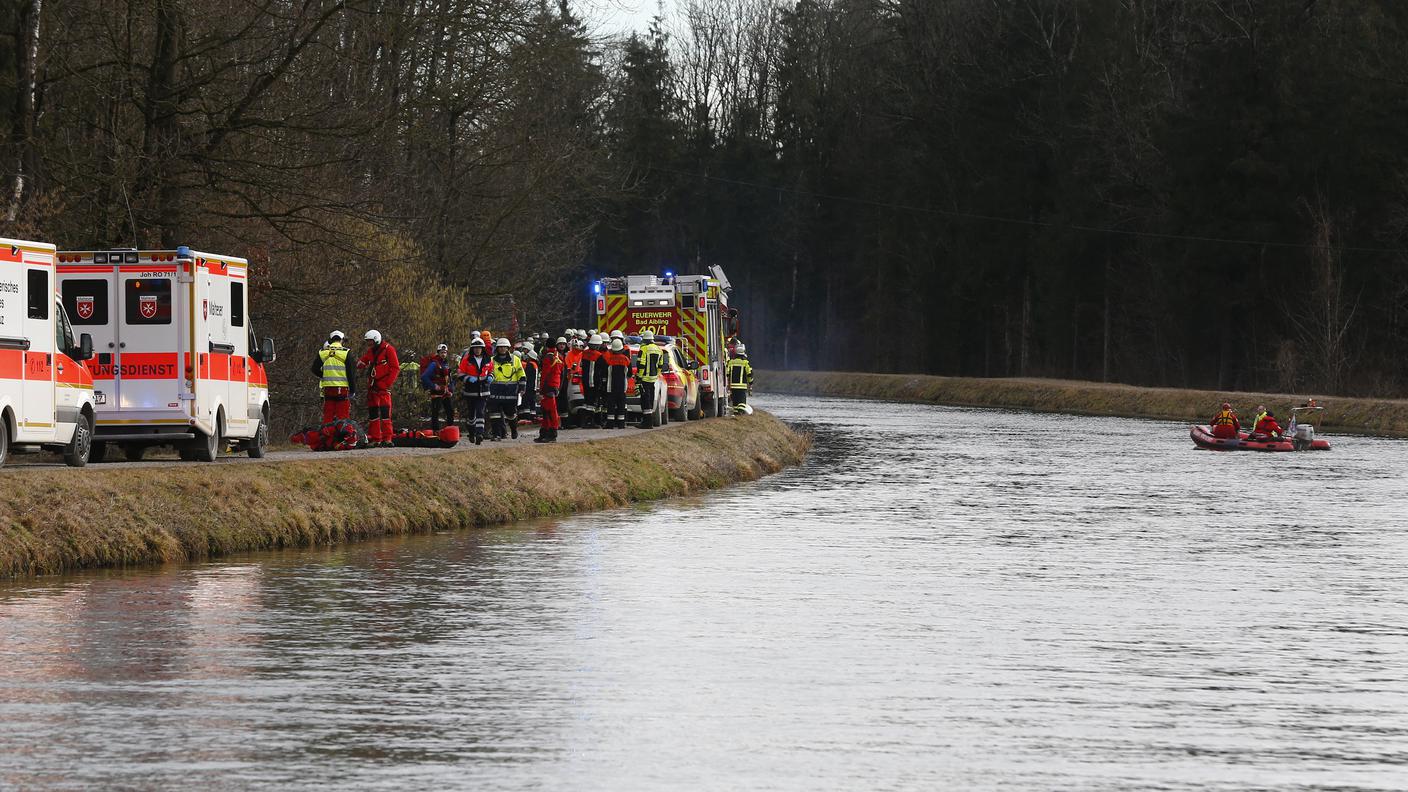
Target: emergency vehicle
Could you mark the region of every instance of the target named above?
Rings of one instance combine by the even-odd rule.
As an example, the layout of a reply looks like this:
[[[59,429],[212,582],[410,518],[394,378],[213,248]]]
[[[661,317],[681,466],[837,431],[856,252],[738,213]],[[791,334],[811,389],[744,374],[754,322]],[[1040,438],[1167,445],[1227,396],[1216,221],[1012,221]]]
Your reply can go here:
[[[0,465],[12,450],[41,449],[62,452],[67,465],[82,466],[87,462],[93,437],[95,414],[93,381],[82,362],[92,356],[92,339],[86,332],[75,340],[73,329],[55,295],[55,246],[42,243],[0,238]]]
[[[695,373],[699,380],[699,404],[688,417],[723,416],[728,408],[728,390],[726,372],[728,357],[728,339],[737,333],[737,311],[729,308],[728,302],[732,287],[721,267],[713,266],[707,275],[633,275],[602,279],[593,283],[594,312],[598,329],[605,335],[618,329],[628,336],[636,336],[647,330],[658,336],[670,336],[680,347],[688,370]]]
[[[265,366],[275,360],[273,339],[257,340],[249,312],[248,265],[245,259],[199,252],[183,246],[172,250],[135,250],[59,251],[58,266],[60,297],[74,324],[92,334],[97,358],[89,364],[94,379],[97,420],[93,455],[99,459],[107,443],[121,447],[129,460],[139,460],[149,447],[175,446],[183,460],[213,461],[225,446],[232,446],[256,459],[264,456],[269,440],[270,407]]]

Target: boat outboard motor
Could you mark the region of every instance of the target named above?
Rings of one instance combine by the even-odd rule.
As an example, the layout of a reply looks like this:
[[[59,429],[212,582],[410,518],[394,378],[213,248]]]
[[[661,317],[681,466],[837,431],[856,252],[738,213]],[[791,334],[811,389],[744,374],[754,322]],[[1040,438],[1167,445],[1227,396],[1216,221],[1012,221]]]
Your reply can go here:
[[[1312,447],[1315,437],[1315,430],[1313,425],[1309,424],[1297,424],[1294,428],[1294,433],[1292,437],[1293,447],[1298,451],[1308,450]]]

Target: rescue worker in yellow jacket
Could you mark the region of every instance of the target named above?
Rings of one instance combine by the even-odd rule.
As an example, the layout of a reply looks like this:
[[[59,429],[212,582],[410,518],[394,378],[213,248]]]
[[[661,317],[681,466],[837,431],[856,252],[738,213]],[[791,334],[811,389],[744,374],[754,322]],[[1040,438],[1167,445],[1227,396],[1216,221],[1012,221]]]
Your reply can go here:
[[[746,345],[739,341],[735,346],[733,354],[727,365],[727,375],[732,406],[736,409],[747,404],[747,398],[753,384],[753,373],[750,362],[746,353]]]
[[[526,372],[519,357],[512,353],[511,344],[506,336],[501,336],[496,342],[492,363],[489,393],[488,415],[492,428],[491,441],[505,440],[506,430],[514,440],[518,437],[517,410],[520,397],[526,386]]]
[[[644,429],[650,428],[656,402],[656,389],[664,367],[664,352],[655,342],[654,333],[648,330],[642,333],[636,373],[636,379],[640,396],[641,412],[641,422],[638,427]]]
[[[349,376],[348,365],[350,350],[342,344],[346,336],[339,330],[333,330],[323,348],[319,351],[311,369],[312,373],[319,378],[319,386],[322,399],[322,422],[326,424],[349,418],[352,397],[355,393],[355,378]]]

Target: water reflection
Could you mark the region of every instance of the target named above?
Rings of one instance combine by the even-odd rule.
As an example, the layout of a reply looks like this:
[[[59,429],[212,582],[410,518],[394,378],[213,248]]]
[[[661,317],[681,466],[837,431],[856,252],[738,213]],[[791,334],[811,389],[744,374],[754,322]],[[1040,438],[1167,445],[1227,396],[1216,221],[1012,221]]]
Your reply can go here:
[[[1241,456],[1192,451],[1176,425],[770,397],[780,413],[809,419],[818,430],[815,453],[804,467],[715,495],[525,526],[247,557],[204,565],[15,582],[0,590],[0,787],[187,789],[193,780],[218,789],[306,787],[545,789],[929,788],[1400,789],[1408,775],[1408,548],[1398,506],[1405,497],[1401,442],[1346,438],[1332,454]]]

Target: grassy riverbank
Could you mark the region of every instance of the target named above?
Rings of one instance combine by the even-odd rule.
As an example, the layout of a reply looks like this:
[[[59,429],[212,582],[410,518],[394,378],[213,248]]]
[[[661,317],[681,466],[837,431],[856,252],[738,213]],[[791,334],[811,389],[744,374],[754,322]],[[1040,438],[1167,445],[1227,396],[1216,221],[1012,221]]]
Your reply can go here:
[[[758,371],[758,389],[780,393],[874,399],[974,407],[1005,408],[1084,415],[1131,417],[1196,422],[1205,422],[1221,402],[1228,401],[1246,417],[1261,403],[1288,420],[1290,407],[1303,402],[1307,395],[1296,395],[1157,388],[1074,381],[1030,379],[996,379],[829,372]],[[1333,398],[1320,398],[1324,410],[1318,423],[1322,430],[1395,437],[1408,437],[1408,400]]]
[[[52,573],[77,568],[191,560],[248,550],[321,545],[385,535],[482,526],[604,508],[705,490],[754,479],[800,461],[810,441],[775,418],[761,412],[746,418],[706,421],[598,441],[542,446],[523,445],[421,456],[314,456],[298,461],[217,465],[183,464],[150,468],[90,467],[83,470],[19,469],[0,472],[0,575]]]

